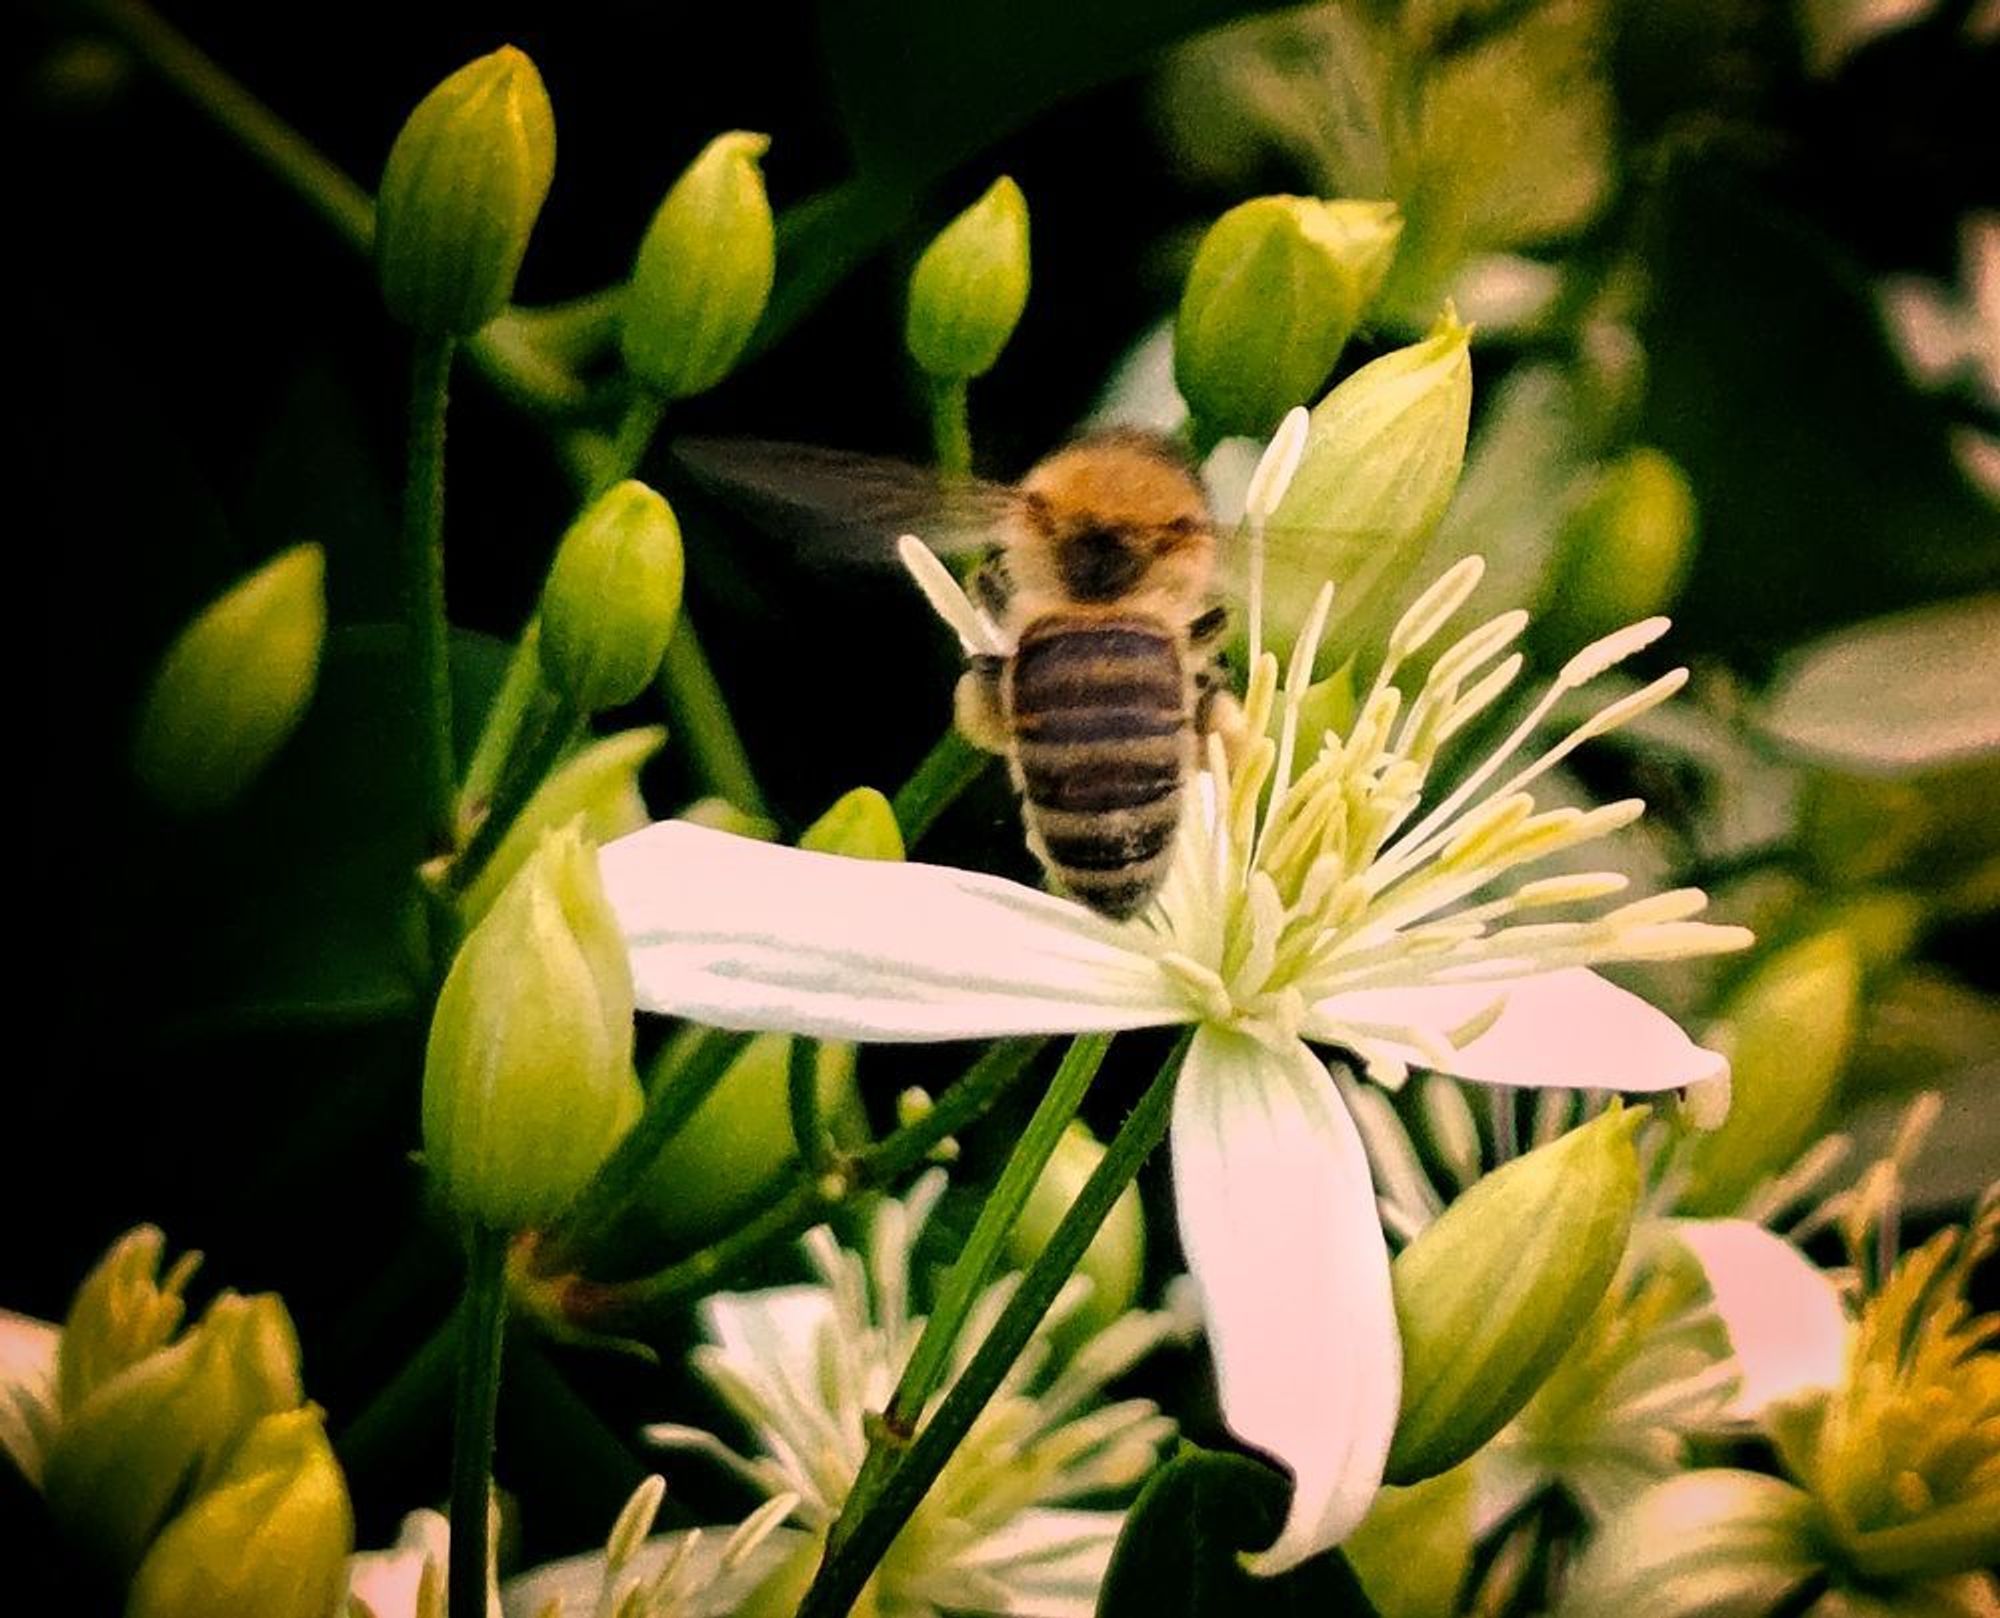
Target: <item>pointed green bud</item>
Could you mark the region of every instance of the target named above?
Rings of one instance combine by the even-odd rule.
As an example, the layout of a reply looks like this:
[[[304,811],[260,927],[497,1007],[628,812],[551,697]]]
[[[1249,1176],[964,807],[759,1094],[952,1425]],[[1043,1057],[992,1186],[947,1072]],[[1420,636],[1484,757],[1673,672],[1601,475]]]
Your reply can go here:
[[[1143,1211],[1136,1184],[1126,1186],[1075,1271],[1091,1280],[1090,1294],[1075,1314],[1063,1321],[1055,1336],[1060,1347],[1068,1348],[1103,1329],[1132,1307],[1138,1295],[1145,1261],[1145,1239]],[[1062,1135],[1007,1237],[1007,1258],[1014,1267],[1025,1271],[1038,1258],[1106,1151],[1081,1121],[1073,1121]]]
[[[1407,601],[1412,574],[1456,487],[1464,458],[1471,401],[1470,331],[1448,309],[1425,340],[1378,358],[1343,381],[1312,410],[1305,449],[1296,472],[1272,517],[1273,527],[1294,529],[1298,540],[1272,548],[1266,567],[1265,639],[1282,659],[1303,626],[1323,582],[1333,581],[1339,602],[1316,666],[1323,671],[1337,667],[1363,645],[1380,645]]]
[[[644,691],[656,673],[678,617],[683,583],[683,559],[679,526],[667,502],[646,484],[626,479],[597,498],[573,522],[562,539],[543,591],[538,655],[550,685],[578,711],[587,715],[631,701]]]
[[[1342,1554],[1353,1568],[1379,1618],[1455,1618],[1460,1610],[1458,1598],[1471,1564],[1474,1540],[1475,1464],[1462,1465],[1406,1488],[1386,1487],[1378,1493],[1364,1521],[1342,1545]]]
[[[622,345],[626,366],[641,383],[664,399],[683,398],[712,388],[735,366],[760,319],[773,286],[775,229],[758,162],[769,146],[769,136],[734,131],[714,138],[669,191],[642,239],[624,305]]]
[[[901,832],[888,799],[874,788],[855,788],[842,796],[800,836],[798,846],[803,849],[865,859],[899,861],[906,856]]]
[[[123,1571],[133,1567],[175,1503],[216,1476],[243,1436],[261,1417],[297,1406],[302,1398],[296,1334],[281,1301],[274,1293],[245,1298],[226,1293],[216,1297],[196,1329],[103,1382],[65,1418],[49,1458],[44,1484],[52,1515],[76,1540]]]
[[[518,1229],[542,1225],[566,1209],[638,1114],[642,1098],[632,1068],[634,994],[628,959],[599,876],[595,852],[574,824],[543,835],[540,844],[465,941],[440,992],[427,1047],[422,1110],[425,1155],[435,1178],[455,1210],[496,1229]]]
[[[353,1545],[353,1519],[344,1478],[325,1435],[323,1416],[317,1407],[307,1406],[263,1418],[253,1427],[211,1485],[165,1527],[139,1567],[129,1592],[125,1618],[324,1618],[340,1610],[347,1583],[347,1558]]]
[[[1780,1610],[1787,1595],[1819,1571],[1816,1512],[1810,1499],[1793,1485],[1758,1473],[1719,1469],[1690,1472],[1654,1486],[1600,1527],[1567,1578],[1556,1618],[1683,1618],[1694,1613],[1747,1618]]]
[[[1844,929],[1830,929],[1789,946],[1760,964],[1730,996],[1704,1041],[1730,1058],[1730,1110],[1719,1128],[1692,1141],[1689,1184],[1680,1204],[1683,1212],[1708,1215],[1732,1213],[1764,1177],[1788,1167],[1815,1137],[1852,1051],[1860,1022],[1862,979],[1859,951]]]
[[[598,846],[647,825],[651,819],[639,791],[638,774],[664,745],[667,733],[663,727],[648,727],[621,732],[590,743],[562,762],[535,792],[466,893],[461,907],[469,925],[478,922],[539,844],[542,835],[580,818],[587,839]]]
[[[1402,1408],[1385,1475],[1390,1483],[1412,1483],[1444,1471],[1473,1454],[1528,1402],[1596,1308],[1619,1267],[1637,1206],[1641,1180],[1633,1138],[1646,1110],[1614,1107],[1592,1122],[1500,1168],[1476,1183],[1396,1258],[1392,1271],[1404,1356]]]
[[[964,382],[992,369],[1021,318],[1030,286],[1029,218],[1026,202],[1016,182],[1004,175],[975,203],[945,227],[921,255],[911,276],[905,332],[907,349],[925,373],[940,381]]]
[[[1607,633],[1663,612],[1676,597],[1691,559],[1698,515],[1691,487],[1674,461],[1656,449],[1636,448],[1601,469],[1562,524],[1557,540],[1551,588],[1535,621],[1536,634],[1556,660]]]
[[[326,626],[323,554],[317,545],[302,545],[280,554],[209,605],[180,633],[163,658],[142,706],[133,741],[133,766],[142,785],[164,806],[183,815],[217,809],[245,789],[297,727],[313,695]]]
[[[392,314],[421,333],[466,336],[476,332],[506,308],[533,228],[551,183],[556,152],[552,109],[535,64],[520,50],[508,45],[457,70],[428,94],[412,113],[391,148],[377,200],[375,251],[379,281]]]
[[[58,1357],[59,1403],[63,1410],[76,1411],[100,1385],[167,1344],[178,1330],[185,1310],[184,1290],[201,1258],[197,1253],[184,1254],[162,1279],[159,1273],[166,1239],[157,1226],[138,1227],[118,1240],[83,1281],[73,1299],[62,1332]]]
[[[649,1243],[664,1243],[677,1249],[695,1246],[724,1234],[765,1199],[798,1157],[788,1104],[788,1078],[793,1038],[782,1033],[757,1034],[740,1052],[701,1107],[655,1158],[637,1200],[635,1226]],[[862,1126],[853,1047],[839,1041],[818,1042],[813,1069],[817,1111],[837,1139],[854,1139]],[[670,1042],[652,1082],[661,1083],[685,1057],[687,1047]]]
[[[1289,409],[1308,401],[1323,383],[1388,272],[1403,227],[1394,202],[1266,196],[1239,205],[1218,218],[1200,244],[1183,290],[1175,335],[1175,377],[1201,432],[1210,439],[1233,435],[1267,437]]]

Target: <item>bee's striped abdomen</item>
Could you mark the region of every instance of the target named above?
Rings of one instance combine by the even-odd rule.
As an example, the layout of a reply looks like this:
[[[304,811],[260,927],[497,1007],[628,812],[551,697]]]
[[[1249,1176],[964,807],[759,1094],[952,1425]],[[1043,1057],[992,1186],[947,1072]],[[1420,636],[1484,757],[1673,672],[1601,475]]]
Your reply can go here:
[[[1191,726],[1188,680],[1179,643],[1170,632],[1146,618],[1053,615],[1037,620],[1022,634],[1005,681],[1006,710],[1015,745],[1013,762],[1031,842],[1064,889],[1091,907],[1116,918],[1131,914],[1156,892],[1164,877],[1180,812],[1180,788],[1188,763]]]

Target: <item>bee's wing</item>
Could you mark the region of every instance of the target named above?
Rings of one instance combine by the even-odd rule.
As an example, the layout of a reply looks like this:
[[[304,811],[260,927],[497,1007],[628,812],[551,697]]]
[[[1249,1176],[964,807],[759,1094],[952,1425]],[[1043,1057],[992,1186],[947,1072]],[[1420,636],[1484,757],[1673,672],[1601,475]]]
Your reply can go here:
[[[1012,488],[970,477],[952,477],[906,462],[809,445],[749,439],[682,438],[674,442],[674,454],[695,479],[754,524],[786,540],[809,563],[896,565],[896,538],[912,532],[933,550],[950,553],[983,550],[995,544],[997,525],[1018,502]]]

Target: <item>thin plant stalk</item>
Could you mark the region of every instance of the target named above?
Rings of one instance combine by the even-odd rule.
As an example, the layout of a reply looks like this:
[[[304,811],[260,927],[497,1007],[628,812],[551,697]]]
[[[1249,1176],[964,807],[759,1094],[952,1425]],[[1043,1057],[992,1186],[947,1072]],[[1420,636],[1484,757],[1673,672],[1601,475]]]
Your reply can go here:
[[[445,425],[455,340],[449,335],[419,333],[413,343],[401,555],[402,604],[415,686],[424,826],[429,854],[447,854],[454,842],[455,781],[448,623],[446,615],[443,542]]]
[[[1165,1137],[1171,1119],[1173,1090],[1192,1034],[1186,1032],[1113,1140],[1040,1255],[1024,1274],[983,1343],[876,1495],[857,1510],[852,1494],[842,1522],[853,1516],[845,1534],[835,1531],[819,1571],[798,1612],[798,1618],[844,1618],[896,1538],[1003,1381],[1082,1258],[1122,1192]]]
[[[448,1587],[448,1618],[485,1618],[495,1424],[506,1315],[505,1267],[508,1237],[502,1232],[475,1224],[469,1231],[466,1291],[461,1314],[451,1482]]]

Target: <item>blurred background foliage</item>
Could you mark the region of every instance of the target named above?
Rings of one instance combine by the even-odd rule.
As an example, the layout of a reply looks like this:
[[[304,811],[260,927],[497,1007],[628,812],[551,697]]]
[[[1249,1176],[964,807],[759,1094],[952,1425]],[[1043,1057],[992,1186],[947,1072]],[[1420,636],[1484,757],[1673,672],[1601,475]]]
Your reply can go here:
[[[1633,858],[1708,887],[1766,940],[1748,966],[1691,963],[1648,987],[1697,1021],[1719,1015],[1798,1091],[1802,1133],[1844,1122],[1878,1145],[1910,1092],[1941,1088],[1948,1113],[1913,1181],[1919,1206],[1956,1207],[2000,1160],[2000,1001],[1992,914],[2000,888],[1999,656],[1990,592],[2000,587],[2000,183],[1988,101],[2000,26],[1990,2],[1900,6],[1890,28],[1849,0],[1417,0],[1273,11],[1232,0],[1034,0],[972,8],[902,0],[704,9],[589,0],[573,6],[185,8],[171,18],[364,185],[410,106],[445,68],[511,39],[541,65],[561,127],[556,183],[520,285],[524,303],[557,303],[614,285],[662,188],[716,129],[768,130],[767,176],[781,215],[775,341],[668,425],[925,457],[927,402],[897,356],[907,271],[935,229],[1007,172],[1034,212],[1034,287],[1017,338],[972,399],[980,469],[1012,476],[1093,410],[1171,415],[1158,359],[1195,242],[1222,209],[1264,191],[1395,199],[1406,233],[1358,358],[1421,334],[1446,296],[1478,327],[1472,453],[1438,556],[1479,548],[1495,563],[1483,600],[1548,610],[1546,657],[1670,598],[1698,700],[1656,713],[1579,791],[1634,777],[1661,814]],[[420,1043],[407,874],[422,846],[391,575],[404,341],[379,315],[369,264],[138,63],[85,9],[41,3],[12,76],[23,167],[24,468],[52,514],[41,598],[40,815],[28,1007],[45,1033],[9,1118],[20,1171],[8,1177],[8,1303],[50,1316],[111,1234],[152,1219],[241,1285],[283,1287],[336,1434],[449,1310],[453,1261],[412,1169]],[[902,579],[826,575],[706,506],[654,456],[688,531],[690,598],[778,823],[794,832],[849,786],[901,782],[945,721],[955,660]],[[150,672],[176,629],[234,578],[301,539],[326,548],[331,630],[314,706],[270,770],[222,816],[180,823],[147,805],[128,774],[126,739]],[[573,506],[552,424],[466,378],[454,413],[450,558],[459,716],[468,741]],[[610,1365],[586,1408],[553,1360],[530,1350],[510,1370],[511,1442],[568,1464],[577,1488],[535,1521],[552,1545],[594,1537],[639,1474],[623,1440],[661,1373]],[[991,777],[942,823],[927,855],[1030,873],[1004,783]],[[956,1065],[877,1051],[862,1066],[871,1106]],[[371,1465],[441,1477],[441,1429],[389,1456],[343,1447],[364,1503]],[[1848,969],[1786,979],[1777,952],[1833,936]],[[657,812],[692,795],[672,745],[645,776]],[[1788,1015],[1832,1047],[1806,1075]]]

